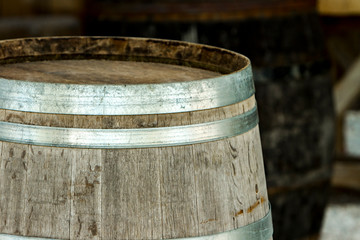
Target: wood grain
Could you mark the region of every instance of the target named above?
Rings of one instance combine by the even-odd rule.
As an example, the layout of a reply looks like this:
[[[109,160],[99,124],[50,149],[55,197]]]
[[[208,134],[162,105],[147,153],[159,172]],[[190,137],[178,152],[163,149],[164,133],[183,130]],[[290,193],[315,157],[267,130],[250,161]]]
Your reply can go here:
[[[6,174],[2,174],[1,190],[6,192],[7,198],[1,200],[1,219],[7,219],[6,225],[2,222],[1,231],[7,233],[34,236],[55,237],[65,239],[148,239],[206,235],[233,229],[263,218],[268,209],[266,188],[260,148],[252,138],[259,135],[257,128],[241,136],[222,141],[180,147],[116,150],[96,150],[62,149],[32,146],[29,155],[27,181],[24,180],[25,170],[20,157],[16,155],[18,162],[12,162],[12,169],[6,168]],[[22,153],[27,145],[3,143],[3,148]],[[2,151],[2,159],[9,158],[10,151]],[[11,179],[15,172],[17,181]],[[5,186],[15,186],[8,190]]]
[[[23,222],[23,215],[26,202],[25,200],[26,196],[27,176],[27,166],[28,162],[26,157],[27,149],[27,145],[23,146],[13,143],[2,142],[0,165],[0,187],[1,191],[0,198],[0,218],[2,222],[0,226],[0,232],[10,232],[19,234],[24,230]],[[6,110],[3,110],[1,115],[5,118]],[[21,117],[17,120],[21,123]],[[16,118],[15,113],[12,117]],[[23,118],[27,118],[26,114]]]
[[[41,61],[18,63],[0,65],[0,77],[7,79],[12,79],[39,82],[45,82],[75,84],[137,84],[154,83],[177,82],[196,80],[220,76],[219,73],[214,72],[197,68],[159,63],[143,62],[120,61],[98,60],[69,60],[47,61]]]

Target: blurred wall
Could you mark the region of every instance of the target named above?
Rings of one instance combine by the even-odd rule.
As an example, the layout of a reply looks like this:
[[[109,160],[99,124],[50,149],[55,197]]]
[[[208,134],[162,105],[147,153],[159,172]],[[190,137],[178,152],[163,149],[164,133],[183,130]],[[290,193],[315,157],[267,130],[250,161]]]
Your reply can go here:
[[[83,9],[83,0],[49,0],[45,1],[39,0],[0,0],[0,39],[4,39],[26,37],[53,36],[64,35],[80,35],[82,32],[81,16]]]

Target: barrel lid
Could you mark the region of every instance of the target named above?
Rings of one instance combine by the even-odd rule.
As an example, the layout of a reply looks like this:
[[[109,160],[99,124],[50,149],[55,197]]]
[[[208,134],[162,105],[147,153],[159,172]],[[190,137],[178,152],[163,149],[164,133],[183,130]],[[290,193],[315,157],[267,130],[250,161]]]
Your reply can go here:
[[[20,111],[62,114],[95,115],[126,115],[171,113],[193,111],[214,108],[233,104],[244,100],[253,95],[254,91],[250,61],[243,55],[223,49],[204,45],[158,39],[93,37],[57,37],[53,38],[42,38],[20,39],[0,41],[0,108]]]

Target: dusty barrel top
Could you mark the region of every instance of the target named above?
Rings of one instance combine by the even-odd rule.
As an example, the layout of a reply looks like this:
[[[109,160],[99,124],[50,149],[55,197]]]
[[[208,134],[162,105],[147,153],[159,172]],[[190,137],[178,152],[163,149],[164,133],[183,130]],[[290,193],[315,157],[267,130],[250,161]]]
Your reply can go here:
[[[244,100],[253,95],[254,91],[250,62],[247,58],[240,54],[226,50],[208,46],[175,41],[135,38],[72,37],[68,38],[38,38],[0,41],[0,60],[0,108],[19,111],[64,114],[96,115],[147,114],[186,112],[220,107],[230,105]]]
[[[146,84],[180,82],[184,81],[199,80],[219,76],[222,74],[215,72],[201,69],[182,66],[159,63],[145,62],[99,60],[93,59],[87,60],[65,60],[41,61],[18,63],[0,65],[0,78],[23,80],[38,82],[64,83],[73,84]]]

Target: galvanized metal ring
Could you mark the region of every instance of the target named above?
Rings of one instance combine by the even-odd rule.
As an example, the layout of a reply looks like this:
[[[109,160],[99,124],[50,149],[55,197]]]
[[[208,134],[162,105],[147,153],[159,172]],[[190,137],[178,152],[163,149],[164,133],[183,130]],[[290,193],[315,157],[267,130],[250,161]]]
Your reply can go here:
[[[244,113],[234,117],[216,121],[197,124],[169,127],[149,128],[127,129],[96,129],[74,128],[63,128],[20,124],[0,121],[0,141],[14,142],[17,143],[47,146],[78,148],[103,148],[107,149],[118,148],[140,148],[169,146],[186,145],[213,141],[238,135],[246,132],[255,127],[258,123],[257,106],[252,109]]]
[[[95,85],[65,84],[23,81],[0,78],[0,108],[4,109],[20,111],[59,114],[94,115],[131,115],[154,114],[185,112],[221,107],[242,101],[252,96],[255,92],[253,83],[251,67],[249,66],[245,69],[235,73],[214,78],[195,81],[155,84],[106,85]]]
[[[54,38],[34,38],[0,41],[0,46],[5,49],[0,52],[0,64],[10,64],[14,62],[71,59],[102,59],[132,61],[143,61],[182,65],[207,69],[221,72],[226,74],[213,78],[182,82],[147,84],[96,85],[82,84],[73,84],[21,81],[22,80],[0,78],[0,109],[20,111],[59,114],[90,115],[133,115],[173,113],[194,111],[215,108],[229,105],[243,101],[254,94],[254,88],[250,61],[244,56],[230,51],[209,46],[175,41],[169,41],[156,39],[92,37],[56,37]],[[169,54],[169,49],[172,49],[173,54]],[[146,54],[141,53],[141,48]],[[192,58],[186,55],[195,56]]]
[[[212,235],[195,237],[183,238],[171,239],[174,240],[268,240],[272,237],[273,233],[273,229],[271,213],[271,208],[265,217],[257,221],[245,226],[241,227],[237,229],[225,232]],[[16,236],[12,235],[0,234],[0,239],[3,240],[55,240],[57,239],[41,238],[37,238]]]

